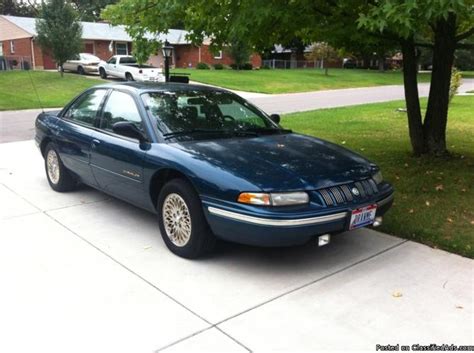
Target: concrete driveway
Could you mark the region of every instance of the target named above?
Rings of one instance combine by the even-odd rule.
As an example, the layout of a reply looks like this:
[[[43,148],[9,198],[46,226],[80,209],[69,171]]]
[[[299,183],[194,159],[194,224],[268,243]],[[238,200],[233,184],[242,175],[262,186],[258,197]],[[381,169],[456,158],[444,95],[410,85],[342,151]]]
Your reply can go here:
[[[155,216],[89,188],[63,194],[52,191],[46,181],[42,160],[32,141],[0,144],[0,333],[0,352],[120,352],[263,351],[374,350],[376,344],[473,344],[473,261],[459,256],[367,229],[342,234],[326,247],[318,248],[314,243],[295,248],[267,249],[225,244],[213,255],[200,261],[184,260],[171,254],[161,240]]]

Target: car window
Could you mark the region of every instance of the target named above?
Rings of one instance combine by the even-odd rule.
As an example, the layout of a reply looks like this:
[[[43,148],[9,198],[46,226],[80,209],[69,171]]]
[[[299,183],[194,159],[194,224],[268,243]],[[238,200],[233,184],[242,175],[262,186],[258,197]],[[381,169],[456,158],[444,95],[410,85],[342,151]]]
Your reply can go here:
[[[100,124],[100,128],[108,131],[112,131],[113,124],[123,121],[127,121],[133,123],[136,127],[142,131],[144,131],[140,114],[133,98],[129,94],[118,91],[113,91],[110,95],[104,107]]]
[[[117,58],[113,57],[109,59],[107,63],[110,64],[115,64],[116,63],[116,59]]]
[[[135,58],[133,57],[123,57],[120,59],[120,63],[123,64],[136,64],[137,62]]]
[[[71,106],[67,111],[64,116],[66,118],[86,125],[93,126],[102,101],[106,93],[106,89],[97,89],[87,93],[82,96],[75,102]]]

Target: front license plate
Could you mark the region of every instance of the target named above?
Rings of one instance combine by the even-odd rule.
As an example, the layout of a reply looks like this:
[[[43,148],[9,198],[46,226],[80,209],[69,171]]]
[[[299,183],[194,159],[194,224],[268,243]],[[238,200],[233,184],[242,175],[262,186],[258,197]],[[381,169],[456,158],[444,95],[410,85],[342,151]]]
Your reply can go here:
[[[374,222],[376,213],[377,206],[375,205],[371,205],[365,207],[353,210],[352,213],[349,229],[353,229],[363,227],[371,224]]]

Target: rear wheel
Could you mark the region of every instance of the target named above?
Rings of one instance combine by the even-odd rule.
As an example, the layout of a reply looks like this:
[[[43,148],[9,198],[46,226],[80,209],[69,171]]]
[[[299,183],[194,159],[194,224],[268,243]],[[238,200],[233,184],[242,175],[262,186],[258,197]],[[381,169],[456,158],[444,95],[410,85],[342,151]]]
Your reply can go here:
[[[100,68],[99,71],[100,76],[102,79],[106,79],[107,78],[107,74],[104,68]]]
[[[157,207],[160,231],[163,239],[169,250],[180,257],[189,258],[197,258],[212,250],[215,244],[215,238],[206,221],[199,196],[193,188],[187,181],[180,179],[173,179],[163,187],[158,198]]]
[[[126,81],[134,81],[132,74],[128,73],[125,74]]]
[[[45,152],[45,168],[48,181],[52,189],[59,192],[63,192],[73,190],[77,185],[76,181],[69,171],[65,167],[60,159],[59,155],[56,148],[53,143],[49,143],[46,147]]]
[[[77,74],[84,75],[85,73],[84,68],[82,66],[78,66],[77,72],[79,73]]]

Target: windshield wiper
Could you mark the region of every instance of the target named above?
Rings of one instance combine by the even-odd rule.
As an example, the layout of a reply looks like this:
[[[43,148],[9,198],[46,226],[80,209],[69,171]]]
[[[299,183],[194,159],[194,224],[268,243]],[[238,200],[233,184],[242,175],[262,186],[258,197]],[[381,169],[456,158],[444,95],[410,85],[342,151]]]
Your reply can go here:
[[[228,131],[223,130],[207,129],[195,128],[197,129],[183,130],[177,131],[163,134],[165,140],[176,137],[181,136],[190,135],[198,133],[204,134],[209,133],[217,133],[222,134],[220,133],[225,133]]]
[[[258,127],[252,127],[254,128],[249,128],[240,130],[238,131],[248,132],[246,133],[265,134],[272,134],[276,133],[278,134],[287,133],[291,133],[292,131],[293,130],[283,129],[277,129]]]
[[[245,129],[237,129],[233,130],[226,130],[230,133],[237,136],[259,136],[259,134],[258,132]]]

